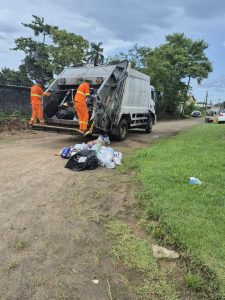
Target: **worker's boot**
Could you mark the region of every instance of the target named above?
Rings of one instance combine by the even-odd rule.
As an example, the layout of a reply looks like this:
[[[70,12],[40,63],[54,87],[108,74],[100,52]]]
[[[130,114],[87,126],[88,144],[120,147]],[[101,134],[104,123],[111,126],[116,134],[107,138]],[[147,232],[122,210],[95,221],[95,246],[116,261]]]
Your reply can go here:
[[[31,119],[28,124],[31,126],[34,125],[35,121],[35,119]]]

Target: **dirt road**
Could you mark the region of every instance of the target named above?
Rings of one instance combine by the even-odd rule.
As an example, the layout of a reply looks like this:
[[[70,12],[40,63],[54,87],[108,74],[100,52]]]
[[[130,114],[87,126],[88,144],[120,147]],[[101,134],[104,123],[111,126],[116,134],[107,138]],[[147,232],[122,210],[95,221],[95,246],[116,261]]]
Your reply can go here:
[[[109,170],[102,168],[92,171],[87,171],[79,173],[71,172],[63,167],[66,161],[55,155],[63,147],[83,141],[80,137],[39,132],[26,132],[13,135],[0,135],[0,206],[0,299],[15,300],[37,299],[43,300],[48,299],[111,299],[113,294],[113,299],[137,299],[128,289],[121,278],[130,274],[121,266],[115,265],[110,255],[111,243],[106,237],[104,227],[104,221],[115,216],[127,217],[134,200],[133,191],[129,183],[129,176],[121,173],[117,170]],[[158,138],[173,135],[204,121],[198,119],[157,123],[152,134],[148,135],[138,132],[131,132],[126,141],[119,143],[115,141],[111,146],[124,154],[152,143]],[[100,280],[98,284],[92,282],[96,279]]]

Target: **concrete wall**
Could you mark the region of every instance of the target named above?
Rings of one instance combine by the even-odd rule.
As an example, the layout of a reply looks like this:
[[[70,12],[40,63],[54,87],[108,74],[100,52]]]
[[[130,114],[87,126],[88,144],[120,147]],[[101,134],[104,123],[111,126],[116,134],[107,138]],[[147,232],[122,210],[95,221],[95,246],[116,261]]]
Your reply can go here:
[[[22,113],[30,114],[31,110],[30,97],[30,88],[26,87],[8,86],[4,85],[0,85],[0,111],[3,112],[8,113],[12,113],[16,111],[20,111]]]

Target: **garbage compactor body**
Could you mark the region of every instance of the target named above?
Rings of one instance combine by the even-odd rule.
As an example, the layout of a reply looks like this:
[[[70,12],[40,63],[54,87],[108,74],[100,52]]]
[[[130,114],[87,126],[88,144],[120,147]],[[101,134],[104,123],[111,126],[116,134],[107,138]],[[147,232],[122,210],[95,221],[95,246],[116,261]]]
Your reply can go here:
[[[135,128],[139,128],[143,129],[147,132],[151,132],[152,126],[156,122],[154,96],[154,89],[150,84],[150,77],[138,71],[131,68],[128,61],[113,63],[106,65],[95,66],[90,64],[83,66],[66,67],[50,86],[48,87],[47,91],[51,90],[51,97],[43,97],[43,108],[45,123],[44,125],[36,124],[32,127],[36,129],[51,130],[75,133],[79,133],[79,122],[74,107],[74,97],[81,81],[90,80],[91,94],[87,101],[89,112],[88,134],[97,133],[105,133],[113,135],[120,140],[124,140],[129,129]]]

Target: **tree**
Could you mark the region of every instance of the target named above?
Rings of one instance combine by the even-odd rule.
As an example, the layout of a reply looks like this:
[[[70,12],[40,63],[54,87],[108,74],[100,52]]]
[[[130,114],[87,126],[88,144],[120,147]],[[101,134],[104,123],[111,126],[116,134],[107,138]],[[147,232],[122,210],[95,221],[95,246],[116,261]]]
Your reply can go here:
[[[45,35],[49,35],[52,29],[52,28],[57,29],[59,28],[56,26],[53,27],[53,26],[44,23],[44,19],[43,17],[39,17],[35,15],[33,15],[31,16],[35,19],[30,22],[32,23],[22,23],[22,25],[29,28],[33,30],[35,36],[40,36],[38,35],[42,34],[44,39]]]
[[[21,66],[25,69],[30,79],[35,81],[39,78],[43,79],[43,82],[46,83],[50,81],[53,77],[53,74],[48,51],[46,47],[43,47],[43,44],[39,42],[35,41],[31,38],[22,38],[22,37],[15,40],[16,46],[13,50],[19,50],[24,52],[25,53],[25,57],[22,61],[22,62]]]
[[[103,52],[103,48],[101,48],[102,44],[102,42],[100,42],[97,44],[92,42],[90,45],[90,49],[86,54],[88,64],[89,63],[93,63],[95,65],[102,64],[104,61],[104,55],[102,54]]]
[[[81,36],[73,33],[69,33],[65,30],[53,29],[50,34],[53,42],[53,45],[48,46],[52,67],[53,72],[56,74],[60,73],[64,67],[77,64],[82,62],[85,58],[85,52],[89,45],[87,41]]]
[[[66,30],[61,30],[56,26],[49,25],[44,23],[44,18],[33,15],[33,19],[31,23],[28,24],[22,23],[23,26],[32,29],[34,36],[43,36],[42,42],[39,41],[32,38],[28,38],[20,37],[15,40],[16,47],[12,50],[19,50],[25,52],[25,57],[22,62],[23,69],[24,67],[28,75],[31,80],[35,80],[39,78],[43,79],[44,83],[50,82],[53,78],[54,74],[60,73],[64,67],[73,64],[80,63],[84,58],[85,53],[88,48],[88,43],[82,36],[67,32]],[[50,44],[45,44],[45,38],[47,35],[50,40]]]
[[[8,68],[2,68],[0,72],[0,84],[8,85],[25,86],[30,87],[32,84],[32,82],[28,77],[23,67],[20,67],[18,71]]]
[[[160,109],[159,113],[169,114],[170,115],[175,113],[181,102],[185,102],[187,98],[187,93],[190,88],[190,82],[191,78],[195,78],[199,84],[203,79],[208,77],[208,73],[212,71],[212,66],[204,52],[208,46],[203,40],[194,41],[184,36],[184,34],[176,33],[171,35],[166,36],[166,43],[154,49],[146,49],[146,47],[142,53],[142,49],[138,49],[142,55],[142,59],[144,67],[143,71],[151,76],[152,83],[156,86],[157,89],[163,92],[163,96],[162,107],[158,108]]]
[[[106,61],[107,63],[112,62],[127,60],[131,62],[132,69],[133,68],[140,70],[143,68],[143,55],[145,51],[147,51],[148,48],[144,47],[138,47],[138,45],[136,44],[132,47],[134,48],[129,49],[127,53],[125,52],[121,52],[115,55],[116,56],[111,56],[107,57]]]

